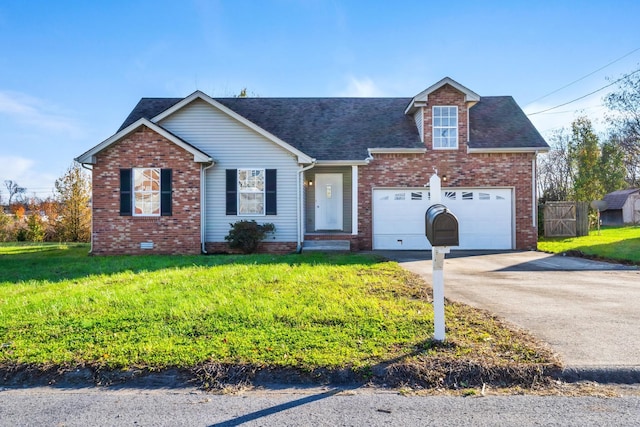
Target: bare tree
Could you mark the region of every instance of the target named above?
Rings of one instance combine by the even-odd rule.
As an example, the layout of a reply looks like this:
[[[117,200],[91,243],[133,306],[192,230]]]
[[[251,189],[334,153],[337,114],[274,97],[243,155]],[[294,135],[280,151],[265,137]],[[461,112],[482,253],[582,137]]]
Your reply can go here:
[[[547,153],[539,157],[538,166],[538,191],[543,201],[555,201],[568,200],[572,191],[571,164],[568,152],[570,137],[564,128],[553,135],[550,142],[551,150]]]
[[[639,69],[621,78],[617,84],[618,90],[605,96],[605,103],[611,112],[607,115],[607,119],[612,128],[612,135],[610,139],[616,141],[624,155],[624,162],[627,172],[626,180],[630,186],[640,186],[640,78]]]
[[[5,186],[7,189],[9,194],[8,205],[11,205],[13,197],[20,194],[24,194],[26,192],[26,188],[22,187],[19,186],[17,182],[10,180],[5,180],[4,182]]]

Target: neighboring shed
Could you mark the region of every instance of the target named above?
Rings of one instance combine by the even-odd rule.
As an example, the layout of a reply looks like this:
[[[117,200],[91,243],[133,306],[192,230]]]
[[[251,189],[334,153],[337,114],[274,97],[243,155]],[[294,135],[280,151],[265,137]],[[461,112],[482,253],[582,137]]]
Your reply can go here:
[[[612,225],[635,224],[640,223],[640,189],[636,188],[616,191],[605,195],[603,200],[607,202],[607,209],[601,213],[602,225]]]

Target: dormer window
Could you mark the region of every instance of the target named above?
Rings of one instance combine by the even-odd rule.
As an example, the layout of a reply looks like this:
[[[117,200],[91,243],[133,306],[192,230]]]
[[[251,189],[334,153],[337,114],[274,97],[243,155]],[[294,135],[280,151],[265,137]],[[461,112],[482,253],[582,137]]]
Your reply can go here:
[[[458,149],[458,106],[433,106],[433,149]]]

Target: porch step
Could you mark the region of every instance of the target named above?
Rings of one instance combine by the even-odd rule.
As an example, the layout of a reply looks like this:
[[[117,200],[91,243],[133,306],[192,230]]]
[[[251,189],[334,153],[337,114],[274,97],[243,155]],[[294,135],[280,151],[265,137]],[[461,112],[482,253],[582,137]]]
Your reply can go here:
[[[350,251],[350,240],[308,240],[303,242],[303,251]]]

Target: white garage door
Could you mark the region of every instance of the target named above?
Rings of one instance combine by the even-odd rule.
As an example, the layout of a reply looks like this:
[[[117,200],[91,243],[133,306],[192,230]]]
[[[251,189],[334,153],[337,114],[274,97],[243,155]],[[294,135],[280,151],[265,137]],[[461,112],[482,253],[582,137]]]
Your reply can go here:
[[[451,189],[442,189],[441,203],[448,207],[458,219],[460,246],[454,249],[513,249],[512,190],[495,188],[475,189]],[[430,200],[430,192],[426,189],[374,189],[373,194],[373,249],[412,250],[430,249],[431,247],[425,235],[425,215],[427,208],[433,204]]]

